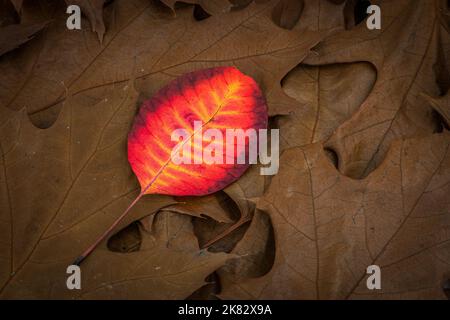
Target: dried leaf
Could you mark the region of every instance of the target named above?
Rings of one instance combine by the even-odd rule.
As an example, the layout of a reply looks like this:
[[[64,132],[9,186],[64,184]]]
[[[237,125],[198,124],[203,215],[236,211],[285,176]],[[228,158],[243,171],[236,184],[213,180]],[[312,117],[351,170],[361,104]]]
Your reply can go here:
[[[39,48],[25,54],[16,63],[0,63],[0,81],[5,84],[0,89],[0,103],[15,110],[26,106],[34,122],[41,127],[48,127],[56,117],[68,94],[76,96],[93,88],[99,88],[112,84],[126,84],[136,73],[136,87],[149,98],[165,84],[180,75],[197,69],[225,65],[234,65],[242,71],[255,79],[264,91],[269,105],[269,115],[286,114],[294,108],[296,102],[282,91],[280,83],[286,73],[304,59],[310,49],[320,41],[320,35],[312,32],[294,32],[283,30],[270,22],[271,11],[276,1],[250,5],[242,10],[237,10],[222,16],[213,16],[201,22],[192,19],[192,8],[179,8],[175,19],[153,3],[147,0],[118,0],[113,3],[115,7],[114,25],[108,24],[114,16],[110,5],[105,12],[105,19],[108,30],[102,47],[93,36],[84,32],[71,32],[64,27],[66,14],[54,16],[55,21],[49,28]],[[34,96],[33,104],[29,103],[29,96]]]
[[[381,11],[387,13],[383,18],[381,30],[368,30],[364,22],[350,30],[341,32],[325,40],[317,49],[317,55],[312,55],[305,62],[315,64],[348,63],[362,61],[370,62],[377,69],[377,80],[370,94],[353,117],[337,129],[326,145],[338,154],[340,161],[340,171],[346,175],[356,178],[366,177],[382,161],[391,142],[395,139],[429,134],[436,130],[436,124],[429,108],[424,107],[424,101],[418,95],[422,92],[432,95],[440,95],[435,75],[434,67],[438,59],[441,41],[440,34],[445,31],[441,23],[440,1],[425,2],[405,0],[392,2],[386,1],[373,1],[373,4],[380,5]]]
[[[286,94],[298,101],[296,107],[289,116],[279,117],[275,120],[275,125],[281,128],[280,137],[282,150],[288,147],[301,146],[326,139],[346,120],[350,118],[359,108],[373,87],[377,72],[368,63],[356,62],[352,64],[331,64],[323,65],[301,64],[291,70],[282,80],[282,87]],[[338,5],[327,0],[306,0],[304,11],[294,30],[300,30],[311,29],[332,36],[335,31],[345,29],[345,23],[342,5]]]
[[[302,64],[291,71],[282,82],[283,88],[287,94],[306,106],[297,110],[290,117],[282,117],[277,120],[277,125],[285,129],[281,133],[282,148],[298,146],[325,140],[343,123],[355,113],[370,93],[376,80],[376,73],[370,64],[361,62],[349,64],[337,64],[318,66]]]
[[[221,298],[275,299],[410,298],[444,298],[442,282],[449,272],[448,265],[450,249],[450,241],[448,230],[450,223],[448,192],[450,187],[450,134],[444,133],[428,137],[395,142],[383,163],[364,180],[354,180],[341,175],[329,161],[321,144],[313,144],[306,147],[289,149],[283,153],[280,172],[273,180],[268,190],[258,204],[258,208],[269,214],[274,227],[276,250],[275,262],[269,273],[262,277],[246,279],[238,276],[221,294]],[[374,264],[379,265],[382,271],[382,290],[369,290],[366,286],[366,267]]]
[[[237,139],[225,142],[227,129],[255,130],[266,129],[268,120],[266,103],[258,86],[253,79],[241,73],[238,69],[231,67],[218,68],[200,70],[181,76],[162,89],[150,100],[146,101],[140,109],[128,137],[128,156],[130,164],[141,185],[141,192],[145,194],[166,194],[176,196],[201,196],[219,191],[238,179],[249,166],[248,159],[249,140],[245,139],[243,152],[247,155],[245,164],[239,164],[237,159],[241,151],[237,147],[241,142]],[[208,146],[218,146],[215,150],[214,163],[209,163],[204,157]],[[222,137],[222,143],[204,135],[207,130],[218,130]],[[172,133],[177,130],[184,130],[189,136],[183,138],[182,142],[172,140]],[[174,161],[173,152],[187,160],[179,164]],[[225,143],[234,145],[233,155],[224,149]]]
[[[4,297],[35,298],[41,296],[45,298],[108,299],[183,299],[205,283],[206,276],[219,267],[228,259],[228,255],[222,253],[212,254],[204,250],[199,250],[197,240],[192,232],[192,227],[189,217],[167,212],[157,214],[153,232],[149,234],[141,229],[142,241],[140,251],[126,254],[108,251],[107,248],[101,248],[94,253],[91,262],[83,265],[82,274],[84,281],[81,290],[67,290],[65,283],[67,265],[62,262],[51,264],[47,263],[36,265],[33,271],[46,275],[48,273],[54,274],[53,279],[49,280],[47,276],[36,279],[31,272],[22,276],[20,285],[13,284],[5,290]],[[37,288],[43,288],[42,292],[36,292]]]

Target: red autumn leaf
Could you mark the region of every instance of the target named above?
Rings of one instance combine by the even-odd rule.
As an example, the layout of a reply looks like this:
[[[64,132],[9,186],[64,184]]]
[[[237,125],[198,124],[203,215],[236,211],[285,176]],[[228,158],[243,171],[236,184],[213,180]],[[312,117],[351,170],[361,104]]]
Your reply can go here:
[[[140,109],[128,138],[128,160],[141,185],[142,193],[147,194],[157,193],[178,196],[197,196],[209,194],[222,189],[240,177],[249,166],[248,162],[244,164],[237,164],[237,155],[235,151],[233,161],[226,161],[222,164],[208,164],[201,160],[202,151],[212,142],[205,138],[194,139],[201,134],[194,127],[195,120],[201,122],[201,132],[213,128],[221,131],[223,138],[223,151],[225,155],[226,129],[266,129],[268,119],[267,108],[264,98],[256,82],[233,67],[218,67],[188,73],[176,79],[163,88],[151,99],[145,102]],[[185,129],[190,137],[182,142],[192,144],[192,163],[197,158],[198,164],[176,164],[171,158],[171,153],[179,142],[171,140],[171,133],[178,129]],[[234,139],[234,150],[237,150],[238,139]],[[245,139],[246,153],[248,154],[248,139]]]
[[[232,143],[234,152],[230,156],[226,150],[226,129],[257,130],[267,128],[268,118],[266,102],[256,82],[233,67],[218,67],[188,73],[176,79],[163,88],[151,99],[145,102],[141,107],[128,136],[128,160],[141,185],[141,192],[116,221],[81,255],[73,263],[79,265],[118,224],[144,194],[164,194],[176,196],[201,196],[219,191],[239,178],[249,166],[248,136],[242,141],[233,138]],[[196,135],[209,129],[219,130],[223,138],[221,145],[223,152],[223,163],[195,163],[195,158],[202,157],[204,148],[218,141],[207,139],[201,134],[198,141]],[[191,144],[190,155],[193,163],[176,164],[173,160],[172,153],[179,145]],[[172,133],[183,128],[189,134],[182,142],[172,141]],[[244,152],[246,162],[239,165],[237,159]],[[201,123],[199,129],[194,125],[197,121]],[[236,224],[234,228],[246,221],[242,220]]]

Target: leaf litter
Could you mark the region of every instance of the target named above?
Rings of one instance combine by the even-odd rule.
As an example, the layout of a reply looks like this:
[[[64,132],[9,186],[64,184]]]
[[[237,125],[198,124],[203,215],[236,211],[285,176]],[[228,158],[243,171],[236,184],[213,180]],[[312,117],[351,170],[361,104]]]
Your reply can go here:
[[[159,1],[112,1],[93,14],[84,9],[83,29],[72,33],[65,28],[65,6],[56,1],[14,2],[13,11],[9,5],[6,25],[49,23],[34,36],[0,57],[0,152],[0,281],[2,298],[101,298],[180,299],[197,297],[291,299],[318,298],[363,299],[436,298],[445,299],[445,284],[450,277],[450,205],[447,198],[450,177],[448,88],[449,84],[449,9],[446,1],[370,1],[385,11],[381,31],[368,31],[357,12],[358,1],[232,1],[232,10],[214,10],[195,0],[196,6],[175,4],[174,11]],[[255,78],[266,96],[272,126],[280,128],[282,153],[279,173],[271,178],[260,177],[254,165],[236,183],[207,198],[177,198],[154,195],[146,196],[116,229],[117,234],[103,243],[83,265],[83,277],[89,278],[78,293],[65,289],[66,268],[75,255],[103,231],[140,191],[126,159],[126,137],[141,100],[150,97],[171,80],[188,71],[230,64]],[[375,292],[365,288],[366,266],[378,263],[383,271],[383,287]],[[200,247],[243,217],[248,222],[206,250]],[[210,14],[198,20],[193,17],[197,5]],[[104,34],[94,21],[105,26]]]

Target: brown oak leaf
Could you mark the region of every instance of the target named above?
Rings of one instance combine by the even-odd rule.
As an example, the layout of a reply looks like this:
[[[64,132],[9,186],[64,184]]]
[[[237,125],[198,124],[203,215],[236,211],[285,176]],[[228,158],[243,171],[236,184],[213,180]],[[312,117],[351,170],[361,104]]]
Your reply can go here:
[[[65,14],[56,16],[37,49],[32,47],[14,60],[0,64],[0,79],[5,85],[0,88],[0,103],[12,109],[26,107],[34,122],[41,127],[48,127],[54,121],[62,104],[68,95],[78,95],[88,90],[114,84],[128,83],[134,73],[138,90],[149,96],[170,80],[182,73],[200,68],[222,65],[234,65],[256,79],[265,92],[271,115],[288,113],[297,102],[285,94],[281,88],[280,82],[287,72],[303,60],[310,50],[320,39],[320,35],[313,32],[295,32],[281,29],[271,22],[271,13],[276,1],[271,1],[260,4],[251,4],[244,9],[233,11],[226,15],[214,16],[199,22],[192,19],[192,7],[179,8],[176,18],[171,17],[162,8],[147,0],[116,0],[105,11],[105,21],[108,29],[102,45],[85,31],[71,32],[65,28]],[[32,105],[28,100],[30,96],[34,97]],[[114,18],[114,25],[109,23]]]
[[[220,294],[220,298],[263,299],[283,299],[406,298],[446,298],[441,286],[450,274],[450,239],[449,232],[450,222],[448,194],[450,190],[450,136],[448,132],[427,137],[395,142],[381,165],[363,180],[354,180],[339,173],[326,156],[320,143],[312,144],[305,147],[288,149],[282,155],[280,172],[272,181],[270,187],[258,203],[258,209],[269,214],[274,230],[276,249],[274,265],[265,276],[249,278],[235,273],[229,274],[222,283],[227,285]],[[368,290],[366,286],[366,267],[378,264],[382,271],[382,290]],[[235,254],[250,255],[254,250],[237,247]],[[246,241],[256,241],[253,236]],[[261,244],[254,254],[261,251]]]
[[[373,1],[372,3],[380,6],[383,16],[381,30],[369,30],[364,22],[353,28],[329,37],[316,48],[317,55],[311,55],[306,59],[306,63],[322,64],[368,62],[374,66],[377,72],[377,79],[371,93],[349,120],[337,129],[326,144],[338,154],[340,171],[349,176],[356,178],[366,177],[382,161],[391,142],[395,139],[429,134],[436,131],[437,125],[431,109],[426,107],[426,101],[418,95],[423,92],[434,96],[442,93],[436,80],[439,72],[446,69],[440,62],[441,42],[448,42],[448,32],[443,25],[443,2],[438,0],[434,1],[420,1],[402,0],[400,1]]]

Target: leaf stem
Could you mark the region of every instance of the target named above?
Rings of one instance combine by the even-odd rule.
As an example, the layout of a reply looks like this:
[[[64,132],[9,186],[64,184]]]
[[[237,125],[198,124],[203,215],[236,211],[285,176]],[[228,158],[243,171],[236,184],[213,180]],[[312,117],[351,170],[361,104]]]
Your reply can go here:
[[[135,199],[125,210],[114,222],[100,237],[79,256],[77,257],[73,263],[73,265],[80,265],[92,252],[99,244],[102,241],[107,237],[108,237],[113,230],[123,219],[140,199],[144,194],[144,192],[141,192]]]

